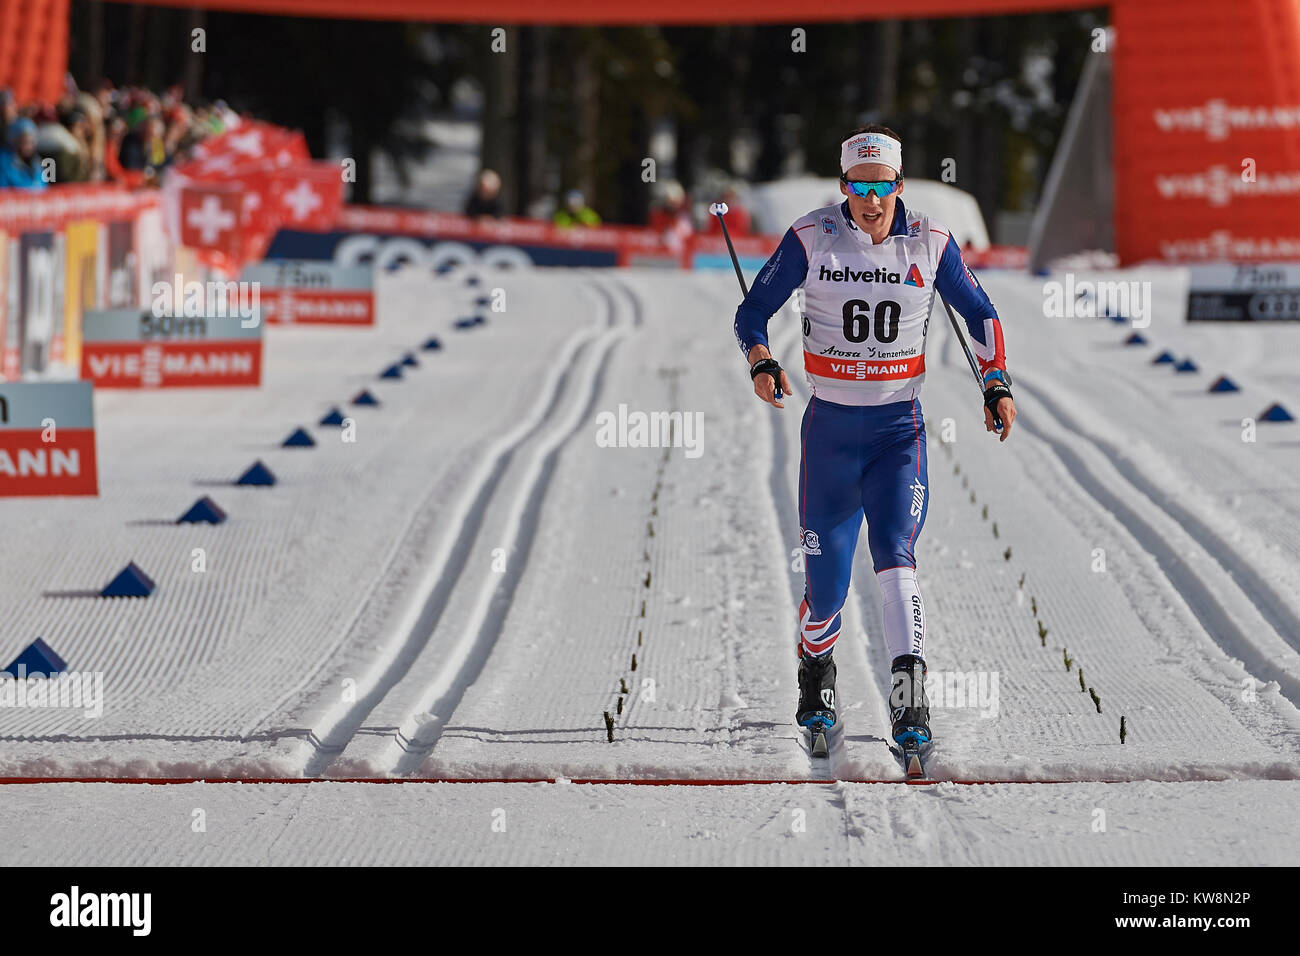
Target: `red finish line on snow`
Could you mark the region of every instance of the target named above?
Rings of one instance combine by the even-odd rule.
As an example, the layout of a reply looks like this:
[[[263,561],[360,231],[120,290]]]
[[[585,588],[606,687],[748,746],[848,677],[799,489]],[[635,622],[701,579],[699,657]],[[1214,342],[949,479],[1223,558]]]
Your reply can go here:
[[[64,783],[166,785],[205,783],[210,784],[316,784],[327,783],[378,784],[563,784],[586,785],[715,787],[740,786],[859,784],[895,784],[922,786],[944,783],[965,786],[1016,784],[1020,785],[1113,784],[1148,782],[1193,782],[1175,780],[1161,781],[1114,779],[927,779],[913,780],[898,778],[775,778],[762,779],[730,778],[711,779],[701,778],[442,778],[395,777],[313,778],[270,777],[250,778],[224,777],[149,778],[85,777],[0,777],[0,785],[27,785]],[[1228,782],[1215,779],[1195,782]]]

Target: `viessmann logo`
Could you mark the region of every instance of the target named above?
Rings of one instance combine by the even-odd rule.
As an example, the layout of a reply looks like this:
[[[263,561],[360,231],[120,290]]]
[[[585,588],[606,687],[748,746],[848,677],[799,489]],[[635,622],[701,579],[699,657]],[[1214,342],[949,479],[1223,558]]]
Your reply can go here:
[[[823,265],[820,269],[819,276],[820,281],[847,282],[874,282],[896,284],[900,284],[902,280],[902,274],[898,272],[889,272],[882,268],[860,271],[847,268],[832,270]]]

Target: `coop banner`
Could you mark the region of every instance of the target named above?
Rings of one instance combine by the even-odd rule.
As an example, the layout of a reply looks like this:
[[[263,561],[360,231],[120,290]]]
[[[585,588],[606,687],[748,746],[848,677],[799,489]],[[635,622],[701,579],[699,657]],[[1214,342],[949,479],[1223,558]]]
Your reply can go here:
[[[1191,267],[1187,307],[1187,321],[1219,321],[1260,322],[1300,320],[1300,264],[1291,263],[1224,264]]]

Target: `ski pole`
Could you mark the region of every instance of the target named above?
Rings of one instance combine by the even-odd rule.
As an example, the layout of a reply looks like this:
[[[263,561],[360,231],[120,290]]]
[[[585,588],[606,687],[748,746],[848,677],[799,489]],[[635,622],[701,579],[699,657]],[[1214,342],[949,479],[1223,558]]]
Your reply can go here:
[[[720,224],[727,247],[744,297],[748,295],[748,291],[736,253],[725,222],[725,214],[730,210],[726,202],[716,202],[710,205],[710,213],[716,215]],[[783,399],[783,393],[779,383],[774,380],[774,397],[778,400]]]
[[[743,295],[748,296],[748,291],[736,253],[725,222],[725,214],[730,210],[725,202],[715,202],[710,207],[710,212],[716,215],[721,226],[723,234]]]
[[[939,297],[947,313],[955,333],[961,345],[982,394],[984,388],[983,380],[979,372],[976,360],[969,346],[952,309],[940,293]],[[996,430],[1000,431],[1003,427],[1003,423],[995,410],[991,410]]]

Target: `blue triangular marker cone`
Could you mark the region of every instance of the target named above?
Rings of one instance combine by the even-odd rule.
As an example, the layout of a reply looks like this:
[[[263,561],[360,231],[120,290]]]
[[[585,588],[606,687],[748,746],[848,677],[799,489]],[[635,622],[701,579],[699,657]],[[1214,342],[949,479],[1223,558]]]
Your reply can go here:
[[[409,367],[418,367],[419,363],[414,354],[407,352],[401,361],[401,365]]]
[[[469,317],[456,320],[454,326],[457,330],[462,330],[471,328],[478,324],[475,317]]]
[[[323,426],[342,426],[345,417],[336,406],[320,420],[319,424]]]
[[[1192,360],[1188,359],[1185,359],[1175,365],[1175,371],[1179,373],[1188,373],[1197,372],[1198,368]]]
[[[1138,332],[1132,332],[1125,340],[1125,345],[1143,345],[1147,344],[1147,340]]]
[[[22,673],[26,676],[38,674],[48,675],[67,671],[67,663],[41,639],[37,638],[14,659],[5,669],[6,674],[18,676],[20,667],[24,668]]]
[[[381,403],[367,390],[363,390],[354,397],[352,401],[352,405],[365,406],[377,406]]]
[[[1291,413],[1278,403],[1274,403],[1260,415],[1260,420],[1271,422],[1289,422],[1295,420]]]
[[[148,597],[154,590],[157,585],[137,566],[131,561],[100,593],[100,597]]]
[[[276,478],[265,464],[258,460],[236,481],[236,485],[263,486],[272,486],[276,484]]]
[[[1152,364],[1171,364],[1176,361],[1174,357],[1168,350],[1160,352],[1152,361]]]
[[[190,523],[202,523],[219,524],[224,522],[227,518],[226,514],[209,496],[203,496],[195,502],[188,511],[177,520],[177,524]]]
[[[379,376],[383,379],[402,379],[402,374],[401,366],[398,364],[393,364],[384,370]]]
[[[1241,389],[1232,380],[1225,376],[1221,376],[1210,385],[1208,390],[1213,393],[1237,392]]]
[[[312,437],[303,428],[299,427],[283,441],[282,447],[314,447],[316,443]]]
[[[437,337],[433,337],[426,340],[421,349],[428,351],[439,350],[443,347],[442,346],[440,341]]]

